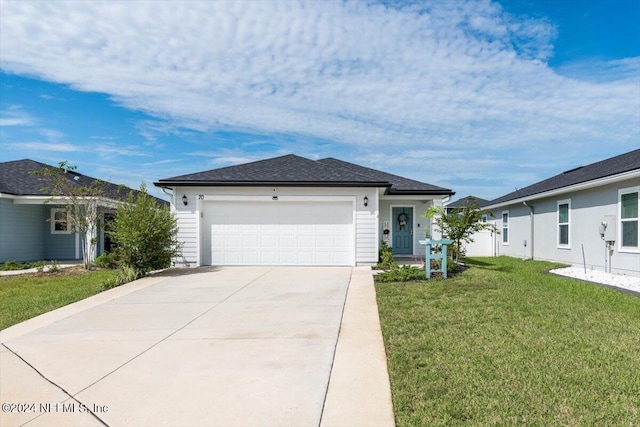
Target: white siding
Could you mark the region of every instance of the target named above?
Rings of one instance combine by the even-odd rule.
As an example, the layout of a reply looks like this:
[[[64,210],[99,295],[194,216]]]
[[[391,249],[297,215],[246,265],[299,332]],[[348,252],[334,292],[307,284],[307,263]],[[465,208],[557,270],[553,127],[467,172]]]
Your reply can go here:
[[[378,258],[377,249],[377,237],[376,233],[377,229],[377,218],[375,214],[367,210],[356,210],[356,263],[361,264],[376,263]]]
[[[176,265],[186,267],[198,265],[198,214],[196,210],[197,200],[196,193],[188,192],[184,192],[179,190],[174,191],[177,204],[172,203],[172,210],[176,216],[178,228],[178,239],[182,244],[182,252],[181,256],[174,260]],[[185,193],[188,197],[188,205],[185,207],[181,199]]]

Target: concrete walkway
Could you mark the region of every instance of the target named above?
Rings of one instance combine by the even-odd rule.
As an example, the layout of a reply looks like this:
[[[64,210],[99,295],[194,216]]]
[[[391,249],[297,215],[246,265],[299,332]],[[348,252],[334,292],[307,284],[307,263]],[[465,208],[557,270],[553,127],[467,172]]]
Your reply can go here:
[[[394,426],[387,370],[370,268],[229,267],[202,271],[169,271],[163,276],[146,278],[44,315],[0,332],[0,400],[3,404],[0,425],[137,426]]]

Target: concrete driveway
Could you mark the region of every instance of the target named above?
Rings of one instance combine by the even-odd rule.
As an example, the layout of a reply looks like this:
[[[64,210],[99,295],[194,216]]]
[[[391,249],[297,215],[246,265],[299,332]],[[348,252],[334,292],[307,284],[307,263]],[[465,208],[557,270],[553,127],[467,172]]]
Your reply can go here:
[[[147,278],[104,293],[8,329],[1,332],[0,375],[1,425],[130,426],[267,426],[394,425],[388,378],[370,269],[361,267],[308,268],[298,267],[229,267],[171,271],[167,275]]]

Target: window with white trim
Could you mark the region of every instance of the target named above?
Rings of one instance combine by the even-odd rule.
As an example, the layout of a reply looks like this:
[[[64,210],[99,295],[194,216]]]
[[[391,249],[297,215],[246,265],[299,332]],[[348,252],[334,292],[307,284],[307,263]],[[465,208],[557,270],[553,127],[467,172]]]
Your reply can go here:
[[[639,200],[640,186],[636,187],[619,190],[619,207],[620,229],[619,233],[620,243],[620,251],[627,251],[637,252],[639,249],[639,207]]]
[[[503,211],[502,214],[502,240],[503,244],[508,244],[509,242],[509,211]]]
[[[69,212],[64,208],[51,208],[51,217],[50,221],[51,225],[51,234],[67,234],[71,233],[71,225]]]
[[[557,202],[557,244],[558,248],[570,248],[570,222],[571,200],[567,199],[568,200],[561,200]]]

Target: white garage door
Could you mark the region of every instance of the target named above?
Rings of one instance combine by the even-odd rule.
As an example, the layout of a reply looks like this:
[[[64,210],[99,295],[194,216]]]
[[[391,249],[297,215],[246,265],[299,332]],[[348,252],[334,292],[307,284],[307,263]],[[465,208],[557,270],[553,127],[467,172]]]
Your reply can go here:
[[[355,247],[352,202],[344,201],[269,201],[261,202],[216,201],[203,203],[203,249],[203,264],[218,265],[353,265]]]

